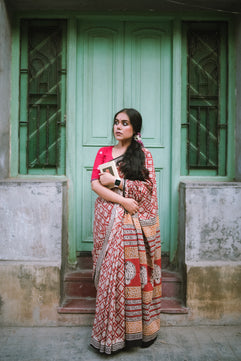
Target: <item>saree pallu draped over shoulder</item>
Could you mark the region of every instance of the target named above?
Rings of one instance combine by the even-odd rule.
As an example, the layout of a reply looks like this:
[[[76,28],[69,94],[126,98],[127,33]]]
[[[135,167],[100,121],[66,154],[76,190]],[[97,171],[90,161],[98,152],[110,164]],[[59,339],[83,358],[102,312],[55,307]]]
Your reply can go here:
[[[147,149],[143,148],[145,155],[145,165],[149,172],[149,178],[145,181],[125,180],[125,197],[133,198],[139,203],[139,212],[132,216],[124,210],[121,205],[111,203],[99,197],[96,201],[95,208],[93,260],[93,271],[95,284],[97,289],[96,310],[91,339],[91,345],[103,353],[110,354],[125,347],[126,341],[137,341],[148,342],[155,339],[160,328],[161,294],[161,249],[155,172],[151,154]]]

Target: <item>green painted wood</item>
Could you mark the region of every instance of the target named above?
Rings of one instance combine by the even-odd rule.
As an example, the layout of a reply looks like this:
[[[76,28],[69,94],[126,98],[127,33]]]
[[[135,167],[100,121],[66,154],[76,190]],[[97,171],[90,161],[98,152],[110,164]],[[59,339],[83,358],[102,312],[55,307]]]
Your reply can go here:
[[[76,154],[76,150],[79,146],[77,142],[78,139],[76,135],[77,131],[77,120],[76,111],[77,97],[76,90],[77,68],[77,56],[76,52],[77,48],[77,20],[73,18],[67,22],[67,42],[68,46],[67,59],[68,66],[67,87],[67,92],[66,117],[66,156],[67,160],[66,165],[66,174],[68,178],[68,231],[67,235],[68,239],[68,261],[71,265],[76,263],[76,243],[77,235],[76,237],[77,209],[77,204],[76,200],[77,188],[80,184],[76,181],[79,167],[77,167]]]
[[[236,108],[236,66],[235,68],[236,60],[236,55],[235,48],[236,50],[235,41],[235,25],[233,21],[229,21],[228,24],[228,71],[227,75],[228,79],[228,93],[227,116],[228,126],[227,149],[227,175],[228,179],[233,180],[235,179],[235,130]]]
[[[90,187],[90,180],[94,158],[100,146],[113,144],[112,128],[113,116],[115,112],[123,107],[135,107],[142,113],[144,125],[143,130],[144,145],[152,152],[156,169],[159,201],[163,252],[169,252],[170,244],[170,146],[171,112],[171,30],[169,22],[156,23],[118,22],[105,22],[88,23],[80,22],[78,27],[77,84],[78,101],[77,108],[78,138],[80,142],[77,155],[78,173],[77,177],[78,187],[76,202],[77,206],[77,250],[82,251],[92,250],[92,232],[94,203],[96,197]]]
[[[181,111],[182,97],[182,73],[181,69],[182,61],[182,36],[181,38],[182,30],[182,25],[180,19],[176,19],[173,23],[173,34],[172,51],[173,55],[172,64],[172,123],[171,145],[172,144],[170,152],[171,174],[171,192],[170,207],[171,205],[170,214],[170,252],[169,254],[171,263],[175,261],[176,254],[179,242],[178,237],[178,216],[179,218],[178,209],[179,195],[178,191],[180,178],[181,151],[181,123],[182,115]]]
[[[22,27],[21,38],[21,53],[20,67],[21,65],[20,72],[20,102],[19,125],[19,136],[20,142],[22,146],[20,146],[19,163],[19,171],[23,174],[27,174],[27,169],[26,162],[27,156],[26,152],[27,136],[27,128],[26,124],[28,117],[28,91],[27,93],[28,85],[28,30],[27,23],[24,23]],[[21,122],[23,122],[24,126],[21,126]]]
[[[91,22],[79,21],[77,40],[77,130],[78,145],[76,157],[77,161],[77,169],[76,180],[77,184],[76,193],[76,232],[77,250],[84,251],[90,251],[93,245],[92,234],[93,217],[94,203],[96,196],[91,190],[90,181],[93,164],[98,148],[107,145],[112,144],[113,140],[112,131],[112,118],[116,109],[120,109],[123,104],[123,25],[121,22],[101,21]]]
[[[125,95],[124,104],[139,109],[143,117],[143,136],[145,147],[149,149],[152,153],[156,170],[158,193],[162,248],[163,253],[169,253],[170,249],[170,194],[171,190],[170,185],[170,156],[171,148],[170,144],[171,120],[171,96],[172,92],[171,77],[172,77],[171,70],[172,59],[171,52],[171,31],[170,22],[144,23],[133,23],[131,22],[126,24],[126,49],[125,68],[127,73],[125,79]],[[131,78],[131,83],[127,80]]]
[[[19,126],[18,118],[19,118],[19,86],[15,86],[11,88],[11,113],[10,126],[11,132],[10,130],[11,135],[10,140],[11,149],[10,154],[10,177],[16,177],[19,172],[19,150],[18,146]],[[20,41],[20,20],[16,18],[13,23],[12,30],[12,41],[11,74],[11,80],[12,84],[19,84],[19,79],[20,57],[20,49],[19,45]]]

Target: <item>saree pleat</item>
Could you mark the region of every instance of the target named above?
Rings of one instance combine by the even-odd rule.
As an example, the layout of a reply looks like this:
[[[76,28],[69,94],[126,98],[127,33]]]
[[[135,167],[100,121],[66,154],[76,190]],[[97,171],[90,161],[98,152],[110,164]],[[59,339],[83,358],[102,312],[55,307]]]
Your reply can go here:
[[[147,343],[155,338],[160,328],[161,290],[161,255],[160,234],[157,201],[155,174],[151,153],[144,149],[146,159],[146,167],[149,171],[149,178],[146,182],[126,180],[125,196],[136,199],[139,204],[139,213],[133,216],[124,211],[122,206],[97,198],[95,208],[93,262],[93,270],[95,282],[97,289],[96,310],[91,339],[91,345],[100,351],[109,354],[125,347],[126,341],[132,341],[141,340]]]
[[[124,218],[123,234],[124,244],[125,266],[125,294],[126,316],[126,340],[131,341],[140,339],[144,342],[148,342],[155,338],[160,326],[161,294],[161,259],[157,254],[161,252],[155,252],[156,256],[153,260],[148,250],[149,246],[142,229],[141,224],[137,216],[132,217],[127,213]],[[159,230],[157,218],[157,229]]]

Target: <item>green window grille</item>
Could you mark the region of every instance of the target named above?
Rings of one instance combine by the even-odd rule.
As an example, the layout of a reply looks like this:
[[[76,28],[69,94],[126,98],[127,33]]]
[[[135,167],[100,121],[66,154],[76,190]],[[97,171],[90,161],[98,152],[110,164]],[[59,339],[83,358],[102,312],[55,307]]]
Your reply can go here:
[[[33,21],[23,20],[21,26],[21,44],[20,67],[20,92],[19,143],[20,147],[19,166],[19,170],[20,174],[43,174],[58,175],[65,174],[65,103],[66,65],[66,38],[65,23],[61,21],[51,21],[45,20]]]
[[[225,23],[199,23],[186,23],[184,32],[186,44],[185,49],[185,60],[186,68],[183,73],[186,75],[186,84],[185,97],[186,111],[183,117],[182,128],[182,142],[184,157],[183,155],[182,174],[187,175],[209,175],[226,176],[227,150],[227,132],[228,128],[227,119],[227,31]]]

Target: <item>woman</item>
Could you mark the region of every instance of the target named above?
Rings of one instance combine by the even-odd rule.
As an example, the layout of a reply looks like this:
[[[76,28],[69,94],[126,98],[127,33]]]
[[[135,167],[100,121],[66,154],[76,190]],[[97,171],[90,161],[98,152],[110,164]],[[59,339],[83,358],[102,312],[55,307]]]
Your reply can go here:
[[[123,109],[115,115],[113,128],[114,136],[118,142],[116,146],[103,147],[98,151],[95,161],[92,174],[92,188],[98,195],[95,206],[93,261],[93,271],[94,279],[97,290],[96,311],[91,340],[91,345],[96,349],[107,354],[120,350],[130,344],[140,343],[142,347],[146,347],[155,341],[160,326],[161,270],[161,252],[156,183],[154,167],[151,153],[143,147],[140,137],[142,118],[139,112],[133,109]],[[117,178],[108,172],[100,173],[98,166],[114,159],[117,166],[119,177]]]

